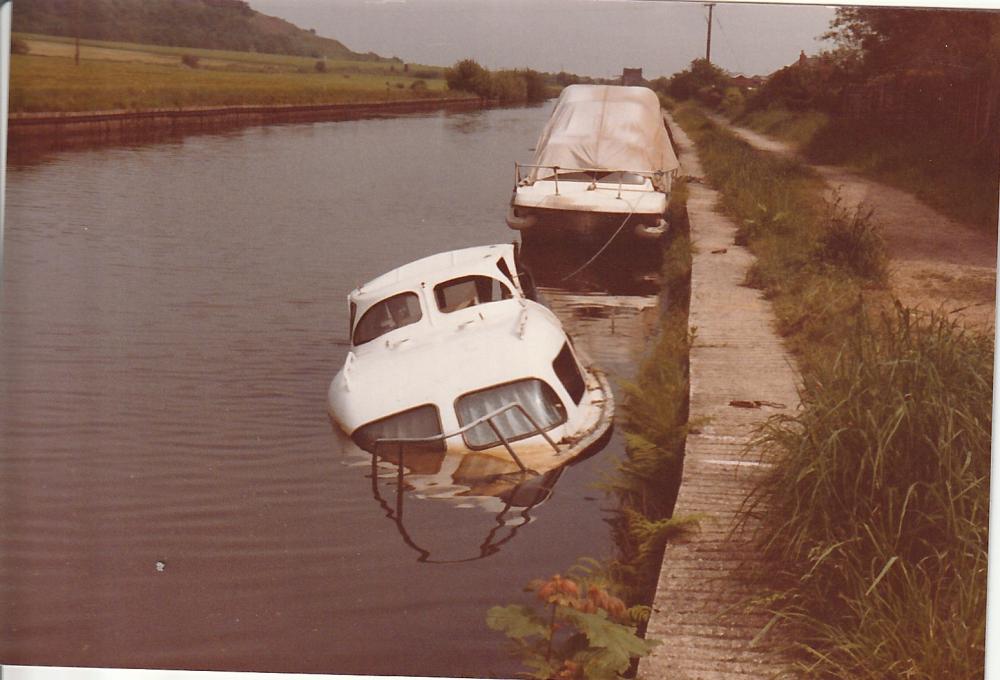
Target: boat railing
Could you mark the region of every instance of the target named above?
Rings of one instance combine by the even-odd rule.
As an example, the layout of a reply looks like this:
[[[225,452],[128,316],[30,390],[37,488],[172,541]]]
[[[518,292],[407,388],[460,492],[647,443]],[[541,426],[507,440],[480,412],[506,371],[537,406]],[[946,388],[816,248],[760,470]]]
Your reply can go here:
[[[547,180],[551,179],[555,185],[555,194],[559,196],[559,173],[584,173],[593,175],[593,182],[599,182],[597,174],[619,173],[618,190],[620,194],[624,186],[624,178],[626,174],[637,175],[651,180],[655,186],[658,181],[662,184],[662,179],[668,175],[673,175],[676,171],[665,172],[661,170],[656,171],[644,170],[636,170],[605,168],[576,168],[551,165],[521,164],[515,160],[515,187],[530,183],[538,180],[530,177],[531,173],[538,170],[552,169],[552,176],[539,179]],[[522,176],[522,169],[529,171],[526,176]]]
[[[436,443],[460,435],[484,423],[488,424],[518,467],[521,472],[529,472],[511,445],[510,439],[503,434],[495,421],[499,416],[515,409],[528,420],[534,429],[518,436],[523,437],[540,434],[558,455],[559,447],[538,423],[536,419],[519,402],[512,402],[486,414],[450,433],[445,433],[427,437],[412,437],[378,438],[375,443],[375,454],[377,455],[383,446],[397,446],[399,458],[399,474],[402,475],[403,461],[403,447],[407,445]]]

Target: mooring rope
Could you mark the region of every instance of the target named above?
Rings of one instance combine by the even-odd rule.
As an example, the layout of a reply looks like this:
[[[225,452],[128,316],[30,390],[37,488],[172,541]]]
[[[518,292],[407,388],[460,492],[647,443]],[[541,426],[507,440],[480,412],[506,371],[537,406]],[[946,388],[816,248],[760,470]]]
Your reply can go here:
[[[629,211],[622,223],[619,227],[602,247],[586,262],[576,270],[561,279],[560,282],[566,281],[581,272],[600,256],[610,245],[624,227],[634,212],[634,208],[626,199],[622,198],[629,207]]]

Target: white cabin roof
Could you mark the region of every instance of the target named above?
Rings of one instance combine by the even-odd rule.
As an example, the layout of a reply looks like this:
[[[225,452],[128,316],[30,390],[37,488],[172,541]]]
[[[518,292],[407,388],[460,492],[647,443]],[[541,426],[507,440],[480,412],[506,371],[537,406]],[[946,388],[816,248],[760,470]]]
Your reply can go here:
[[[399,291],[414,290],[424,283],[437,283],[461,276],[473,274],[486,274],[496,277],[499,271],[496,264],[498,259],[504,258],[513,274],[514,250],[513,244],[496,244],[455,250],[436,254],[405,264],[375,278],[352,291],[348,298],[356,303],[364,300],[383,299]]]
[[[558,320],[552,312],[540,304],[511,299],[459,312],[475,321],[464,328],[453,326],[424,327],[412,342],[400,342],[397,337],[391,345],[376,340],[369,351],[360,352],[336,376],[331,386],[331,404],[336,404],[341,424],[349,433],[365,423],[424,404],[433,403],[438,407],[446,430],[458,428],[453,402],[462,394],[515,380],[533,377],[542,379],[557,390],[564,389],[554,375],[552,363],[567,338]],[[404,336],[411,326],[396,331]]]

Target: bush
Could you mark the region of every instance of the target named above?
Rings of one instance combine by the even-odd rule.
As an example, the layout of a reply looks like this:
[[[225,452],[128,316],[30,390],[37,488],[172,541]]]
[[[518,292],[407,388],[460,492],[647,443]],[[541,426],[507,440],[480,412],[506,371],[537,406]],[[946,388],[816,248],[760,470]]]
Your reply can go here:
[[[517,71],[501,71],[493,74],[492,81],[491,96],[496,99],[502,102],[514,102],[525,101],[527,98],[527,85],[525,81]]]
[[[519,73],[525,83],[526,89],[526,100],[530,102],[537,102],[545,100],[548,95],[548,89],[546,85],[544,77],[539,73],[531,69],[527,69]]]
[[[745,102],[743,94],[738,87],[727,87],[724,92],[722,102],[722,108],[725,114],[731,118],[740,115],[744,108]]]
[[[721,90],[727,80],[726,72],[705,59],[694,59],[687,70],[680,72],[671,77],[668,95],[677,99],[690,99],[700,92],[716,91],[720,102],[722,97]]]
[[[323,73],[327,72],[328,68],[325,60],[316,60],[314,67],[316,72]]]
[[[447,70],[445,78],[449,90],[463,91],[472,93],[482,97],[490,97],[492,93],[492,86],[490,73],[473,59],[465,59],[458,62],[452,67]]]
[[[416,80],[410,85],[410,89],[415,93],[420,94],[427,92],[428,88],[426,82],[423,80]]]
[[[181,57],[181,63],[185,66],[194,69],[199,67],[200,60],[198,56],[190,54],[183,54]]]

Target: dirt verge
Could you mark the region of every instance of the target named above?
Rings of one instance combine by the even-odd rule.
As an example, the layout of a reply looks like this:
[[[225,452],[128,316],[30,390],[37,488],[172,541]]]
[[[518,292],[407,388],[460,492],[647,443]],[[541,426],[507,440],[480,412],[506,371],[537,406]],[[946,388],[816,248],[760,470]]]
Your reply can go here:
[[[880,226],[890,257],[890,284],[894,293],[904,305],[929,310],[941,310],[970,328],[991,332],[995,329],[997,243],[994,238],[940,214],[910,194],[867,178],[838,166],[820,166],[808,164],[789,145],[744,128],[733,126],[720,116],[711,116],[715,122],[726,127],[757,149],[793,157],[812,167],[828,184],[828,199],[838,195],[849,210],[863,204],[874,210],[874,218]]]

